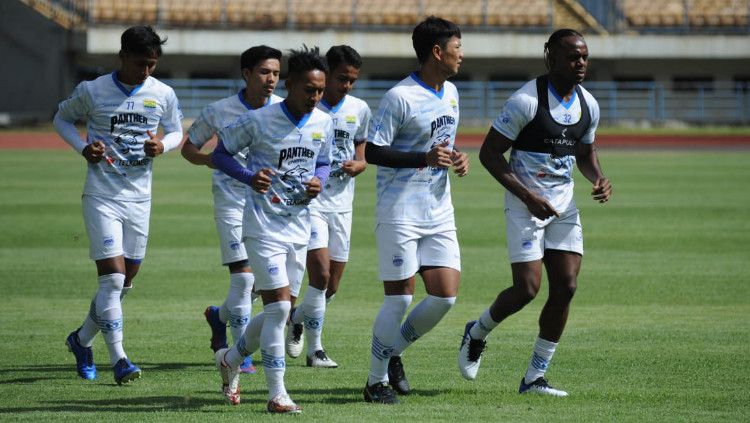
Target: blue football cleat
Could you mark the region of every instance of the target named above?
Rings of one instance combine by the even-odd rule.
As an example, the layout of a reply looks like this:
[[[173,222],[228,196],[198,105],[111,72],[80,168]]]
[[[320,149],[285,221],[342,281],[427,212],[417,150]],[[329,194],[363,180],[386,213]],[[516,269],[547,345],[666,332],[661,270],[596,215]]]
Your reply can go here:
[[[141,369],[134,365],[130,360],[126,358],[122,358],[115,364],[113,368],[115,381],[119,385],[132,381],[141,377]]]
[[[79,344],[77,335],[80,328],[79,328],[69,334],[66,340],[67,349],[74,354],[76,361],[76,366],[77,374],[82,378],[88,380],[95,380],[97,375],[96,367],[93,360],[93,353],[91,347],[84,347]]]
[[[226,328],[226,323],[222,323],[219,317],[219,308],[214,306],[210,306],[205,309],[204,314],[205,318],[211,329],[211,349],[215,352],[221,349],[228,347],[227,343]]]
[[[247,356],[243,361],[240,366],[240,373],[252,374],[256,374],[257,373],[257,369],[253,362],[252,357],[253,356]]]

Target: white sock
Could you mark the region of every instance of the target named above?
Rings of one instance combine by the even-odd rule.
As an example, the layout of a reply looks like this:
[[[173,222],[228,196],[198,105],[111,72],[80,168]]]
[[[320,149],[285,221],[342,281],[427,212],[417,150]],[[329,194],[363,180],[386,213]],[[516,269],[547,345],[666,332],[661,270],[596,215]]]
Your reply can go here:
[[[77,336],[79,345],[86,347],[91,347],[94,339],[96,335],[100,330],[98,321],[98,317],[96,313],[96,307],[95,303],[96,299],[96,294],[90,304],[89,312],[83,322]]]
[[[269,399],[272,399],[278,395],[286,393],[284,382],[285,366],[285,341],[284,330],[291,306],[290,301],[278,301],[264,306],[264,311],[265,317],[260,336],[262,363],[269,391]]]
[[[261,312],[251,319],[251,320],[247,326],[244,333],[235,344],[227,353],[225,356],[225,363],[231,366],[237,367],[241,364],[245,357],[249,356],[255,352],[260,346],[260,335],[265,319],[265,314]]]
[[[302,315],[304,323],[304,334],[306,339],[308,350],[308,356],[312,356],[314,352],[323,349],[321,339],[326,307],[325,294],[325,290],[320,290],[311,286],[308,286],[302,306],[295,313],[295,315]]]
[[[437,325],[437,324],[455,303],[457,297],[439,297],[427,295],[410,313],[401,326],[399,335],[396,340],[393,355],[399,355],[414,342],[419,338],[424,335]]]
[[[122,344],[123,317],[120,299],[120,295],[124,284],[125,275],[120,273],[103,275],[98,277],[99,287],[95,298],[96,314],[99,319],[99,324],[106,344],[109,351],[111,364],[116,364],[119,359],[126,357]]]
[[[413,295],[386,295],[373,325],[373,334],[371,350],[371,364],[368,379],[368,386],[381,382],[388,382],[387,369],[390,358],[392,355],[403,317],[412,300]]]
[[[499,322],[496,322],[492,319],[489,308],[485,310],[477,321],[477,323],[473,325],[469,332],[471,339],[482,340],[486,339],[489,334],[495,327],[499,325]]]
[[[558,343],[551,342],[538,337],[537,338],[535,344],[533,353],[528,366],[524,379],[527,384],[534,381],[540,377],[544,376]]]
[[[220,321],[221,319],[221,311],[224,310],[225,318],[224,322],[228,323],[232,338],[235,343],[242,337],[250,320],[252,309],[251,293],[254,282],[254,275],[248,272],[230,273],[230,285],[226,299],[220,308]]]

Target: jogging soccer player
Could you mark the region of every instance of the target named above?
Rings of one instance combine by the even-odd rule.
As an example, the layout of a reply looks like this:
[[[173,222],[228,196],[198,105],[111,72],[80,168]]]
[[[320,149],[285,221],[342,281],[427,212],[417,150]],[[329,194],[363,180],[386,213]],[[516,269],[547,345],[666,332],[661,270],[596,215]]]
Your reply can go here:
[[[326,55],[327,64],[330,72],[326,79],[326,85],[323,97],[317,107],[331,116],[334,124],[335,144],[332,154],[331,175],[322,193],[311,202],[311,236],[307,254],[307,264],[309,284],[302,304],[291,312],[292,325],[287,329],[287,354],[294,358],[301,354],[303,344],[301,335],[303,327],[308,346],[306,364],[310,367],[335,368],[338,364],[329,358],[322,345],[321,337],[326,307],[337,291],[349,254],[355,177],[365,170],[364,148],[371,112],[367,103],[349,94],[359,76],[362,60],[356,50],[346,45],[330,47]],[[292,296],[297,298],[300,287],[292,288]]]
[[[223,172],[248,185],[243,221],[243,239],[264,307],[263,312],[252,318],[243,335],[232,347],[218,350],[214,356],[222,378],[224,396],[233,405],[240,404],[239,366],[245,358],[260,347],[264,371],[269,390],[268,412],[277,413],[297,413],[302,410],[289,397],[284,384],[285,363],[284,344],[284,330],[290,310],[290,286],[300,285],[303,275],[307,246],[310,236],[310,201],[320,193],[329,176],[333,138],[333,124],[329,115],[316,108],[325,87],[327,67],[318,49],[293,51],[288,60],[287,97],[284,101],[249,112],[218,133],[219,142],[212,156],[213,163]],[[247,147],[247,168],[242,167],[233,156]]]
[[[212,332],[211,347],[214,352],[227,347],[226,328],[228,322],[233,339],[236,343],[242,335],[251,317],[254,277],[247,260],[247,254],[242,239],[242,217],[245,201],[246,185],[217,170],[212,175],[212,188],[214,200],[214,216],[220,243],[222,264],[228,267],[230,283],[226,298],[220,307],[208,306],[204,313]],[[201,148],[220,130],[247,112],[271,104],[281,102],[282,98],[272,94],[279,80],[281,51],[261,44],[244,51],[240,58],[240,69],[247,86],[234,95],[214,102],[205,107],[188,131],[181,150],[183,157],[193,164],[214,167],[210,159],[210,153],[200,152]],[[251,357],[247,357],[240,367],[242,373],[256,373]],[[244,165],[247,151],[243,150],[235,154],[235,159]]]
[[[378,250],[380,278],[384,281],[384,301],[374,322],[369,376],[364,391],[364,401],[388,404],[399,402],[393,389],[406,395],[410,390],[400,356],[407,347],[434,327],[455,303],[460,279],[460,258],[447,168],[453,166],[457,176],[465,176],[469,169],[468,156],[454,148],[459,116],[457,89],[446,79],[457,74],[463,57],[460,30],[454,23],[435,17],[429,17],[415,27],[412,38],[420,68],[387,92],[372,120],[366,148],[367,162],[377,165],[376,237]],[[416,272],[421,274],[428,295],[402,320],[413,298]]]
[[[139,378],[142,371],[128,359],[123,347],[123,315],[121,303],[139,270],[145,254],[149,228],[152,165],[154,158],[178,146],[182,139],[181,113],[176,95],[172,89],[151,76],[162,53],[163,40],[148,26],[132,26],[121,35],[120,69],[91,81],[81,82],[69,98],[61,102],[53,122],[59,135],[88,161],[88,168],[82,199],[84,221],[90,243],[90,258],[96,262],[99,288],[93,298],[88,314],[81,327],[69,334],[66,344],[75,357],[78,376],[87,379],[95,379],[97,374],[91,346],[98,331],[102,332],[114,371],[114,378],[118,385]],[[74,124],[78,119],[88,119],[86,141],[81,138]],[[156,136],[160,124],[166,133],[162,139]]]
[[[539,317],[539,332],[527,370],[520,384],[519,393],[533,392],[555,396],[568,396],[567,392],[551,387],[544,377],[565,326],[571,301],[575,291],[583,253],[583,241],[579,212],[573,198],[573,168],[576,163],[581,172],[593,185],[591,194],[594,200],[605,204],[613,193],[610,182],[602,173],[593,143],[600,115],[598,103],[581,84],[586,74],[589,52],[582,35],[571,29],[560,29],[552,34],[543,47],[548,73],[527,83],[508,99],[485,139],[480,152],[480,160],[496,180],[506,188],[505,209],[509,255],[512,270],[513,284],[499,294],[491,306],[475,321],[466,324],[458,359],[460,371],[466,379],[475,380],[488,334],[504,319],[520,310],[537,296],[541,283],[542,263],[546,269],[549,283],[549,296]],[[509,163],[503,156],[511,149]]]

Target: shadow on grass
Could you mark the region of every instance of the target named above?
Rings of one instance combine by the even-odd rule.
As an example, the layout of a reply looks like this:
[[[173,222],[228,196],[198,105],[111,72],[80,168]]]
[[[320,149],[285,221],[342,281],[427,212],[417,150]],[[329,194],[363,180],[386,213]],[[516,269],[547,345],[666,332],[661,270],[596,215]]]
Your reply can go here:
[[[59,365],[42,365],[20,366],[12,366],[0,367],[0,377],[13,375],[18,376],[19,373],[34,373],[36,376],[19,377],[8,379],[0,379],[0,385],[9,384],[32,383],[40,381],[67,379],[75,376],[75,363]],[[195,371],[202,367],[205,371],[215,371],[213,364],[209,362],[151,363],[136,363],[144,372],[175,371],[184,371],[188,370]],[[111,369],[109,365],[101,364],[98,367],[100,381],[106,372],[107,377],[111,377]]]
[[[210,399],[186,396],[153,396],[149,397],[120,398],[53,401],[49,401],[40,405],[29,407],[0,407],[0,414],[17,413],[48,412],[93,412],[97,413],[108,412],[116,412],[137,413],[159,411],[195,411],[207,406],[223,405],[225,401],[219,396],[215,399]]]

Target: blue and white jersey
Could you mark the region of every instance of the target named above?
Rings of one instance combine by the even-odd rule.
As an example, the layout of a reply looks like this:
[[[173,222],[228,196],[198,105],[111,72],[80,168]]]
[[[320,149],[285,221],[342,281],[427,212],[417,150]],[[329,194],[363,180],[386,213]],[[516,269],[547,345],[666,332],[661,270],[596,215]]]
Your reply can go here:
[[[219,138],[228,152],[235,154],[247,148],[247,168],[256,174],[263,168],[271,168],[275,173],[270,188],[265,195],[247,188],[243,225],[243,236],[266,239],[287,243],[307,244],[310,236],[309,203],[306,193],[306,187],[303,183],[313,178],[317,162],[330,163],[333,140],[333,124],[329,115],[317,109],[297,120],[288,112],[285,102],[280,102],[247,113],[218,133]]]
[[[182,131],[181,121],[182,117],[177,98],[172,88],[152,77],[131,89],[124,87],[114,72],[91,81],[80,82],[70,97],[59,104],[59,116],[66,121],[74,122],[80,119],[87,119],[87,143],[102,141],[106,146],[105,157],[98,164],[89,163],[84,188],[85,194],[126,201],[143,201],[151,198],[152,158],[145,155],[144,144],[149,138],[147,131],[155,135],[160,124],[166,133]]]
[[[188,129],[188,140],[199,149],[203,147],[219,130],[225,127],[253,108],[244,100],[244,88],[235,95],[213,102],[203,108],[199,116]],[[241,211],[245,203],[245,193],[246,185],[225,174],[219,170],[214,170],[212,177],[212,188],[214,195],[214,207],[218,211],[235,208]],[[233,157],[244,166],[246,165],[247,149],[242,150]],[[277,103],[283,101],[282,97],[272,94],[265,105]]]
[[[513,171],[525,187],[549,201],[556,211],[560,213],[576,206],[573,200],[573,173],[576,160],[574,154],[557,156],[545,153],[521,150],[514,147],[511,151],[509,163]],[[491,126],[507,138],[515,142],[524,128],[534,120],[539,108],[539,96],[537,90],[536,80],[532,80],[517,91],[506,101],[501,112]],[[583,114],[580,100],[575,92],[567,102],[548,83],[547,90],[549,113],[555,122],[566,127],[572,127],[580,121]],[[590,115],[590,124],[578,142],[589,144],[593,143],[600,116],[600,111],[597,101],[584,87],[579,86]],[[525,204],[514,195],[506,190],[505,203],[507,208],[516,209],[526,209]],[[543,140],[551,142],[565,140],[566,136],[565,129],[558,139]]]
[[[371,112],[367,103],[358,98],[347,95],[337,105],[332,106],[321,100],[317,107],[330,115],[333,121],[335,142],[333,147],[330,177],[321,194],[311,202],[311,208],[324,212],[345,212],[352,211],[352,206],[355,187],[355,179],[348,175],[341,169],[344,162],[355,159],[355,146],[366,141],[369,123],[371,118]]]
[[[416,73],[412,73],[386,93],[371,123],[368,141],[379,146],[387,146],[401,152],[427,152],[437,145],[447,142],[446,148],[453,149],[459,120],[458,94],[454,84],[446,81],[440,91],[436,91],[421,81]],[[447,169],[429,168],[394,168],[377,166],[377,202],[376,219],[378,223],[393,223],[417,225],[434,225],[453,220],[454,216]]]

